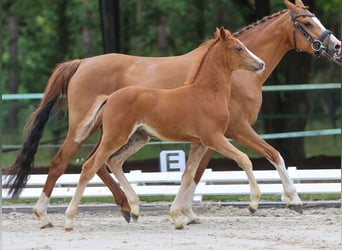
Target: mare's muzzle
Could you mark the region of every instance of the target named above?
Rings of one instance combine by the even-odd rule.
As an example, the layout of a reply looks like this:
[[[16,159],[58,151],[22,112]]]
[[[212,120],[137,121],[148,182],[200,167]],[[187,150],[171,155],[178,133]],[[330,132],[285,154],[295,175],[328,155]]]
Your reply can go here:
[[[332,32],[329,30],[325,30],[322,34],[318,39],[313,41],[311,45],[315,55],[318,56],[322,55],[327,57],[330,60],[334,62],[339,65],[341,64],[341,45],[339,44],[335,44],[331,41],[330,36],[331,38]]]
[[[326,29],[317,39],[314,39],[297,20],[297,18],[302,16],[315,17],[315,15],[311,13],[307,14],[298,14],[296,15],[291,12],[290,11],[290,15],[294,25],[293,32],[294,44],[296,51],[301,51],[297,49],[296,43],[295,28],[297,28],[304,37],[310,42],[311,42],[311,46],[314,52],[315,56],[320,57],[318,56],[324,55],[330,60],[339,65],[341,64],[341,43],[337,44],[334,44],[331,40],[332,31]]]

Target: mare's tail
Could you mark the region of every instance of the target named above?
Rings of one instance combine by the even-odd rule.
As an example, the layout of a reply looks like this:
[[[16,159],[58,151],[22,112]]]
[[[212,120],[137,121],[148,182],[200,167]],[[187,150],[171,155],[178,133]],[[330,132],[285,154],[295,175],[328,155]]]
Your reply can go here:
[[[38,148],[39,142],[44,131],[44,127],[48,120],[52,109],[58,102],[62,96],[66,96],[68,85],[70,80],[77,70],[80,64],[81,60],[75,60],[63,63],[58,65],[52,74],[49,80],[42,99],[38,107],[32,115],[30,121],[27,126],[26,137],[14,163],[10,168],[6,169],[7,178],[5,186],[9,188],[9,194],[12,194],[12,198],[19,196],[19,195],[26,184],[29,176],[34,166],[34,158]]]
[[[88,138],[90,134],[94,131],[101,125],[102,121],[102,116],[103,108],[106,103],[108,99],[108,95],[101,95],[96,98],[96,99],[89,110],[88,111],[86,115],[77,127],[77,129],[75,134],[74,141],[77,143],[81,143],[86,139]]]

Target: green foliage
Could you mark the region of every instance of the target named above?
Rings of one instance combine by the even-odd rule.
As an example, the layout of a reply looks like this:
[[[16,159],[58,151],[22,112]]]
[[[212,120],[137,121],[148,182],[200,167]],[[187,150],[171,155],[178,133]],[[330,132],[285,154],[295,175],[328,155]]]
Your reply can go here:
[[[19,33],[20,91],[25,92],[43,92],[48,78],[56,64],[62,61],[84,56],[82,47],[83,43],[82,36],[83,28],[88,27],[91,32],[91,39],[92,55],[102,54],[100,22],[98,6],[98,1],[66,0],[55,1],[49,0],[38,0],[34,1],[18,0],[12,1],[6,0],[2,6],[4,11],[3,24],[3,35],[1,41],[3,49],[2,56],[4,75],[2,82],[2,91],[6,94],[7,70],[12,67],[9,61],[9,40],[8,17],[14,13],[18,17],[19,27]],[[143,1],[139,0],[120,1],[121,35],[122,52],[132,54],[150,56],[158,56],[157,39],[158,26],[162,23],[166,26],[167,31],[168,51],[169,56],[185,53],[199,45],[203,40],[211,36],[215,27],[223,25],[233,31],[247,24],[243,17],[252,8],[250,4],[247,11],[242,9],[243,3],[237,4],[229,0],[208,1],[200,0],[192,1],[180,0],[176,1],[162,0]],[[315,8],[320,19],[325,26],[334,30],[338,37],[340,17],[340,0],[331,1],[315,1]],[[272,13],[285,8],[283,0],[271,1]],[[91,18],[86,18],[86,12],[91,12]]]

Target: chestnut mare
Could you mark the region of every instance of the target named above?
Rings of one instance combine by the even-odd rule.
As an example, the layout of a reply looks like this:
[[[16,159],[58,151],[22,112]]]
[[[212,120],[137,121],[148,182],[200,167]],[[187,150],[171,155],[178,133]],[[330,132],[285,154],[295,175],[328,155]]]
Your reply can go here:
[[[246,155],[234,147],[224,136],[229,120],[229,103],[232,71],[240,69],[247,70],[254,72],[265,69],[264,62],[252,53],[237,39],[232,36],[230,32],[221,27],[216,31],[214,39],[203,44],[203,55],[199,56],[193,65],[193,69],[182,87],[170,90],[133,86],[122,89],[96,101],[87,114],[76,132],[75,142],[82,143],[96,129],[102,124],[102,135],[95,151],[83,165],[79,181],[74,195],[66,211],[65,231],[71,231],[79,202],[85,188],[89,181],[104,164],[109,166],[126,193],[132,214],[138,218],[139,212],[139,199],[127,180],[123,172],[120,154],[136,145],[142,146],[148,142],[150,137],[170,141],[192,142],[187,168],[182,177],[182,183],[170,212],[174,225],[178,229],[183,227],[183,220],[182,205],[185,200],[186,191],[194,177],[200,160],[209,147],[236,161],[239,166],[246,171],[251,188],[251,199],[250,210],[255,211],[261,194],[252,171],[252,164]]]
[[[63,145],[52,160],[46,182],[41,195],[33,210],[36,215],[41,221],[41,228],[48,227],[52,225],[47,215],[47,209],[53,188],[57,180],[64,172],[70,160],[80,148],[80,144],[74,142],[75,131],[77,126],[88,110],[97,96],[103,94],[108,95],[121,88],[133,85],[143,85],[147,87],[171,89],[183,85],[192,61],[204,50],[200,47],[184,55],[160,58],[138,57],[119,54],[110,54],[66,62],[58,65],[50,78],[42,101],[32,117],[32,124],[28,127],[26,138],[13,166],[8,170],[9,178],[7,182],[13,197],[18,196],[25,185],[28,177],[34,165],[34,157],[51,110],[62,96],[67,96],[69,123],[69,129]],[[251,126],[255,123],[262,101],[262,85],[287,51],[294,49],[313,54],[326,55],[329,59],[337,61],[341,54],[341,43],[330,31],[326,30],[319,20],[298,0],[293,4],[285,0],[287,9],[274,14],[244,28],[234,34],[241,41],[254,53],[264,60],[267,67],[260,76],[252,72],[240,71],[234,71],[232,78],[232,92],[229,106],[230,112],[230,122],[225,136],[231,138],[267,158],[275,167],[278,171],[282,180],[286,201],[289,206],[301,206],[301,202],[287,173],[285,164],[279,152],[257,135]],[[116,203],[120,205],[124,216],[128,221],[130,209],[124,194],[104,167],[100,169],[97,173],[115,196]],[[203,158],[192,186],[193,191],[210,159],[213,151],[209,149]],[[189,193],[189,202],[193,199]]]

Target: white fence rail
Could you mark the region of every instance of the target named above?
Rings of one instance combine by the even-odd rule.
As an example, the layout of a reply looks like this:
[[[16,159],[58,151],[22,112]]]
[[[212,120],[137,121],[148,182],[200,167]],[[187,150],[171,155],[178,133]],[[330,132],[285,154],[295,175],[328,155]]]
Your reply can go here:
[[[241,171],[213,171],[207,168],[195,192],[195,200],[201,200],[203,195],[244,195],[250,193],[250,187],[245,172]],[[341,170],[337,169],[303,170],[298,170],[294,167],[289,167],[288,172],[296,187],[299,194],[310,194],[341,193]],[[139,196],[146,196],[167,195],[174,196],[178,191],[181,179],[182,172],[153,172],[155,173],[136,171],[132,171],[125,175]],[[278,173],[274,170],[253,171],[263,194],[281,194],[283,190]],[[65,198],[72,197],[79,179],[79,174],[65,174],[59,178],[53,191],[52,197]],[[42,191],[47,175],[32,175],[27,184],[20,197],[23,198],[38,198]],[[99,177],[95,176],[88,185],[84,193],[84,197],[106,197],[112,195],[108,188],[102,182]],[[3,187],[2,192],[2,198],[10,198],[7,194],[8,190]],[[2,181],[4,184],[4,175]]]

